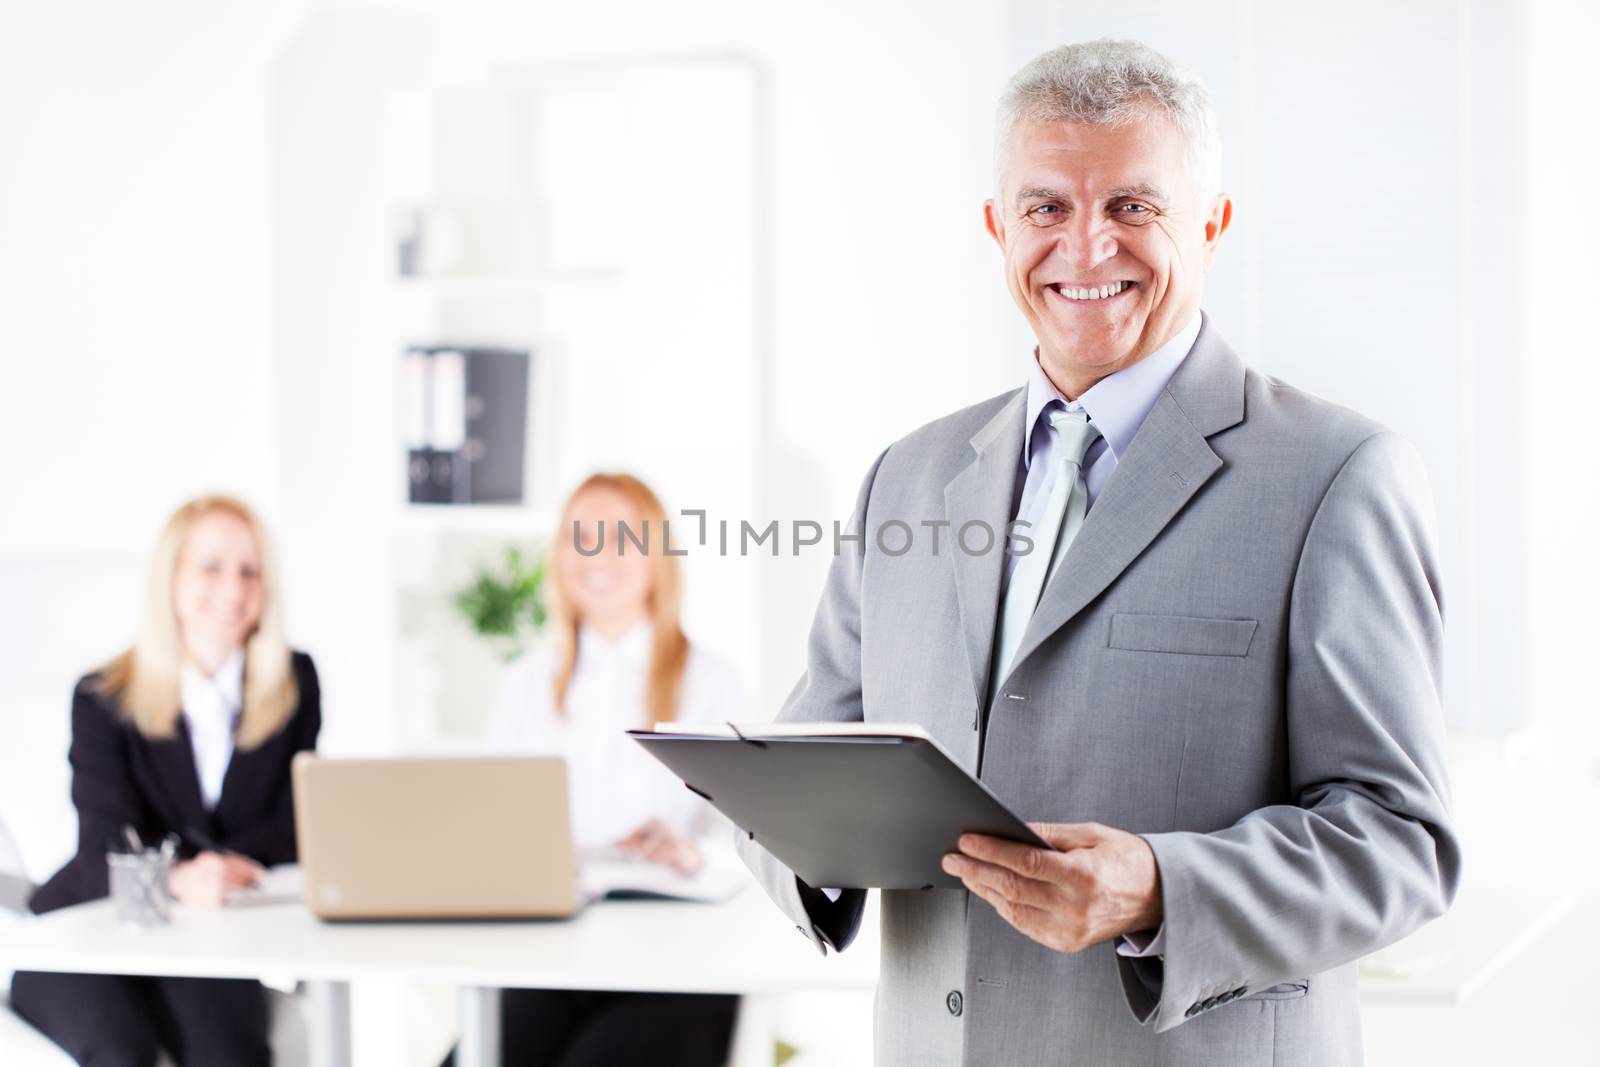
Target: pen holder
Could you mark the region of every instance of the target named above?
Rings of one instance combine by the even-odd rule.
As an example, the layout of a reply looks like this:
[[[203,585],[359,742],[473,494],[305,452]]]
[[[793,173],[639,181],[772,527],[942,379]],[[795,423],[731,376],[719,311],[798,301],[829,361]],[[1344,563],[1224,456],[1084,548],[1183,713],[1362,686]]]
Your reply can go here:
[[[168,886],[168,878],[174,867],[172,854],[155,849],[148,849],[135,852],[108,852],[110,892],[118,922],[127,926],[147,927],[165,925],[170,922],[170,911],[173,898]]]

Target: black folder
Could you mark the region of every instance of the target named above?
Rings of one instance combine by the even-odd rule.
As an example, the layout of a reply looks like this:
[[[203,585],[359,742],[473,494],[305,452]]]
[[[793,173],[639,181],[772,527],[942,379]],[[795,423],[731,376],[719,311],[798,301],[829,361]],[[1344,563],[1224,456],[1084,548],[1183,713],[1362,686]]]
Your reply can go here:
[[[417,345],[406,349],[405,395],[407,418],[409,503],[442,504],[520,503],[523,499],[530,354],[522,350]]]
[[[1049,845],[924,733],[889,727],[882,732],[799,733],[800,724],[784,724],[782,733],[764,733],[758,728],[727,734],[631,730],[631,737],[812,887],[903,889],[960,888],[961,882],[941,871],[942,855],[955,850],[960,834],[971,831],[1050,849]]]

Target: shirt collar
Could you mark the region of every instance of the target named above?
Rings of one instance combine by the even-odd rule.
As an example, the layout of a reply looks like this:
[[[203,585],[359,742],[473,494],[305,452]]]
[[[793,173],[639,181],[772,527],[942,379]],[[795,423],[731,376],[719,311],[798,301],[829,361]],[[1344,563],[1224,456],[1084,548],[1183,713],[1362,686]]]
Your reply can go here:
[[[1201,316],[1197,311],[1190,322],[1165,344],[1144,358],[1099,381],[1074,402],[1066,401],[1039,365],[1037,348],[1031,361],[1027,388],[1026,433],[1023,449],[1024,464],[1031,464],[1033,430],[1040,422],[1042,412],[1053,401],[1058,401],[1069,410],[1085,410],[1106,441],[1114,459],[1120,461],[1165,387],[1194,344],[1200,330]]]
[[[226,707],[230,713],[239,711],[242,706],[242,687],[245,658],[243,649],[235,649],[209,677],[195,665],[186,661],[182,667],[180,683],[185,695],[184,704],[187,711],[191,702],[190,695],[203,693],[209,695]]]
[[[578,635],[578,649],[580,661],[586,659],[593,661],[619,661],[631,663],[643,663],[649,659],[653,634],[653,628],[649,621],[641,621],[614,640],[610,640],[586,625],[580,625]]]

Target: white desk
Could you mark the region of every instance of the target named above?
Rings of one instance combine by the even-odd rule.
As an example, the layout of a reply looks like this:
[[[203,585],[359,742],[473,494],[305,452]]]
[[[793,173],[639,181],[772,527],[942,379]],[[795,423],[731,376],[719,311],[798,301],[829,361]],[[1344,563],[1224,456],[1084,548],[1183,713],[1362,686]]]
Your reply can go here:
[[[57,911],[0,932],[0,966],[8,969],[201,977],[294,978],[310,983],[315,1007],[312,1042],[314,1067],[345,1067],[350,1061],[348,983],[367,977],[456,985],[462,992],[462,1041],[457,1060],[465,1067],[497,1062],[497,988],[512,987],[742,994],[744,998],[732,1064],[771,1066],[775,998],[787,992],[868,989],[876,985],[878,961],[876,921],[867,924],[850,952],[825,959],[755,887],[722,905],[607,901],[566,922],[404,923],[326,924],[297,904],[264,904],[215,910],[176,908],[171,927],[144,930],[119,927],[106,900]]]
[[[745,996],[732,1064],[771,1066],[776,998],[787,993],[873,989],[878,972],[876,901],[849,953],[823,959],[756,887],[723,905],[605,901],[570,922],[325,924],[296,904],[253,905],[216,911],[176,908],[171,928],[130,931],[115,924],[107,901],[81,905],[0,930],[0,969],[305,980],[311,985],[313,1060],[317,1067],[344,1067],[350,1060],[348,983],[367,977],[453,985],[461,991],[462,1067],[496,1062],[498,988],[507,987],[733,993]],[[1437,954],[1438,962],[1404,978],[1364,971],[1361,996],[1367,1005],[1463,1001],[1517,956],[1519,947],[1568,913],[1570,895],[1521,894],[1515,901],[1487,893],[1465,894],[1453,913],[1412,937],[1418,962]]]

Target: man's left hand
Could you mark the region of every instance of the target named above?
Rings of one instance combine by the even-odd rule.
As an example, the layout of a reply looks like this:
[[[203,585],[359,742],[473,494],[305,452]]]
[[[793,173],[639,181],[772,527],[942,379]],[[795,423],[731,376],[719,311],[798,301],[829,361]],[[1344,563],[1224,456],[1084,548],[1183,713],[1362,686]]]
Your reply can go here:
[[[1050,948],[1069,954],[1129,932],[1157,929],[1163,917],[1159,871],[1149,843],[1137,835],[1095,823],[1033,823],[1029,825],[1054,851],[983,835],[965,834],[958,843],[959,852],[946,854],[941,864],[945,872],[960,878],[970,891],[992,905],[1003,919],[1024,935]]]

